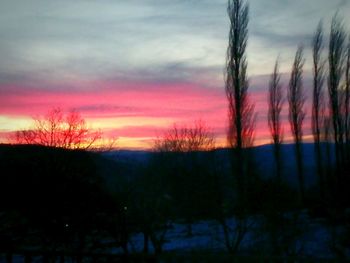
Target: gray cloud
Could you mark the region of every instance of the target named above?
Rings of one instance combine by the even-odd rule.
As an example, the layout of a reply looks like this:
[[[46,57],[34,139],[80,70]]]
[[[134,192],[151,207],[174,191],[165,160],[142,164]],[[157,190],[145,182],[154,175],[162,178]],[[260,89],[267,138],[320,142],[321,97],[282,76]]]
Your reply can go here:
[[[16,0],[6,0],[1,2],[0,15],[0,82],[28,82],[35,84],[44,83],[47,88],[50,84],[73,85],[79,80],[118,79],[153,81],[199,81],[199,77],[204,78],[203,85],[218,86],[222,85],[222,71],[224,66],[227,41],[228,23],[226,11],[226,0],[175,0],[116,1],[106,0],[102,1],[68,0],[57,1],[35,0],[20,1]],[[326,24],[338,8],[344,15],[350,12],[349,1],[307,0],[289,1],[271,0],[251,0],[250,5],[250,36],[248,52],[250,74],[259,74],[269,72],[278,53],[287,64],[293,57],[297,45],[303,42],[307,46],[319,19],[324,18]],[[345,16],[345,22],[350,21]]]

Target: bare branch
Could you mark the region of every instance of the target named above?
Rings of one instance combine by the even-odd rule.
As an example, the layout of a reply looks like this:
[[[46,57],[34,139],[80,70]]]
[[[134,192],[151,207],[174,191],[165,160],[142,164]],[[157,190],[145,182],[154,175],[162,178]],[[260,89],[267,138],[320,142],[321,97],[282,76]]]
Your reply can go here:
[[[301,143],[303,134],[302,131],[303,120],[304,120],[306,114],[304,109],[305,97],[303,89],[302,77],[304,61],[303,56],[303,47],[299,46],[295,56],[294,64],[293,64],[291,76],[289,84],[288,94],[289,108],[289,119],[293,136],[296,143]]]
[[[283,139],[283,133],[282,129],[280,116],[284,102],[282,86],[280,84],[279,64],[278,59],[275,63],[274,70],[270,77],[269,87],[268,102],[269,107],[268,110],[268,122],[270,131],[274,144],[281,144]]]
[[[78,112],[72,111],[65,116],[60,108],[55,108],[50,111],[42,118],[38,117],[34,118],[34,126],[31,130],[17,131],[15,139],[16,143],[27,144],[38,144],[47,146],[74,149],[88,149],[94,145],[97,141],[101,139],[102,131],[93,131],[92,129],[88,128],[85,121]]]
[[[344,50],[344,46],[346,35],[344,31],[344,27],[342,22],[336,13],[332,20],[330,36],[329,43],[329,52],[328,57],[329,65],[328,88],[329,97],[330,103],[330,113],[332,117],[333,130],[334,134],[334,139],[336,146],[343,143],[343,130],[341,116],[340,101],[339,94],[340,82],[343,74]]]
[[[200,121],[196,121],[193,127],[178,127],[175,123],[172,129],[168,130],[163,136],[155,141],[154,146],[155,151],[162,152],[186,152],[203,151],[207,151],[211,150],[215,148],[215,142],[213,134],[209,130],[203,121],[199,120]]]
[[[325,111],[324,96],[323,92],[324,74],[325,61],[322,60],[323,40],[323,29],[322,22],[319,22],[318,26],[315,33],[312,41],[313,63],[313,90],[312,113],[312,129],[315,143],[320,143],[320,136],[321,128],[323,124],[323,120]]]
[[[245,52],[247,44],[248,36],[249,8],[248,4],[244,4],[242,0],[233,0],[228,2],[228,6],[227,10],[231,25],[229,35],[229,44],[227,50],[226,62],[225,83],[226,94],[229,106],[229,123],[228,140],[231,147],[240,149],[244,147],[252,146],[254,135],[254,124],[255,120],[254,111],[254,106],[248,102],[248,89],[249,85],[246,74],[247,64]]]

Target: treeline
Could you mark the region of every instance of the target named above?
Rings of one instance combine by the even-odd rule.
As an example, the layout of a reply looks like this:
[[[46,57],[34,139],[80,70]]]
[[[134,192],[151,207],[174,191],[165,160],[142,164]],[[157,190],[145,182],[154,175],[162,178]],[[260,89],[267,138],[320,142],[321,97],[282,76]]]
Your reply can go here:
[[[233,182],[229,165],[227,151],[217,153],[212,146],[212,136],[204,126],[198,123],[195,127],[179,128],[175,127],[167,134],[175,137],[178,144],[169,146],[169,137],[163,137],[158,141],[156,149],[145,163],[114,161],[106,159],[99,154],[77,150],[28,145],[1,145],[0,150],[0,218],[1,222],[0,235],[0,254],[11,263],[14,255],[23,255],[28,263],[39,256],[45,261],[64,260],[105,262],[109,260],[144,260],[153,255],[162,256],[164,246],[169,240],[167,234],[175,222],[188,226],[185,236],[189,238],[193,236],[192,225],[201,220],[214,220],[224,227],[234,214],[239,214],[241,206],[234,201]],[[273,196],[266,196],[266,184],[255,175],[254,181],[248,189],[255,194],[249,196],[252,205],[246,208],[247,214],[260,213],[268,201],[263,201]],[[142,251],[132,248],[132,237],[140,232],[143,237]],[[226,228],[227,239],[230,233]],[[192,150],[195,144],[196,150]]]
[[[121,247],[126,251],[127,234],[125,224],[125,212],[122,205],[122,199],[112,195],[106,188],[106,184],[97,170],[96,155],[82,150],[68,150],[41,146],[23,145],[14,146],[2,145],[0,149],[0,243],[0,254],[5,252],[7,262],[12,262],[13,254],[20,254],[26,256],[26,262],[31,262],[31,255],[42,256],[43,261],[52,262],[54,256],[64,262],[65,256],[71,255],[80,263],[84,254],[89,252],[107,252],[102,248]]]
[[[144,163],[116,161],[103,157],[98,153],[43,146],[27,145],[1,145],[0,150],[0,253],[8,262],[12,262],[14,255],[20,255],[25,257],[26,262],[30,262],[39,256],[44,262],[72,260],[77,262],[92,261],[105,262],[109,260],[145,260],[150,255],[161,255],[168,240],[167,234],[173,223],[178,222],[187,225],[187,236],[192,237],[192,224],[202,219],[213,219],[221,220],[232,213],[233,208],[227,198],[232,195],[230,187],[222,188],[231,185],[232,181],[226,171],[228,167],[221,167],[222,156],[217,156],[212,147],[212,137],[201,123],[194,127],[179,128],[169,131],[169,135],[177,131],[176,139],[179,144],[169,146],[167,136],[158,141],[156,151],[150,155],[149,160]],[[141,232],[143,236],[143,249],[135,251],[132,247],[132,236]]]
[[[350,53],[350,36],[349,41],[341,19],[337,13],[332,19],[329,37],[328,50],[325,50],[324,31],[322,22],[319,23],[310,44],[312,52],[312,70],[313,74],[311,124],[315,147],[315,158],[319,180],[320,197],[324,200],[335,193],[344,193],[342,186],[348,182],[345,175],[349,161],[349,125],[350,89],[349,85]],[[295,145],[296,163],[298,170],[300,200],[305,202],[305,190],[302,154],[303,128],[306,112],[305,105],[306,99],[303,83],[303,68],[305,61],[303,47],[301,44],[297,50],[292,68],[289,84],[286,88],[290,126]],[[285,96],[284,87],[280,84],[279,61],[277,60],[270,78],[268,100],[269,104],[268,121],[275,149],[276,168],[279,180],[281,167],[280,145],[283,141],[283,132],[281,124],[281,113]],[[328,149],[333,142],[335,147],[336,170],[331,175],[325,163],[331,163],[330,157],[325,153],[331,149],[322,150],[322,143],[326,143]]]
[[[312,55],[312,73],[313,71],[311,126],[314,139],[316,160],[320,194],[321,198],[333,198],[335,194],[339,195],[339,202],[348,198],[342,195],[347,191],[341,188],[348,183],[347,174],[349,160],[350,118],[350,35],[346,33],[342,19],[337,13],[332,18],[327,46],[325,42],[323,22],[319,22],[310,44]],[[244,0],[229,0],[227,9],[230,21],[229,41],[226,58],[225,87],[228,104],[229,129],[227,134],[229,145],[232,150],[232,172],[237,184],[237,191],[243,203],[245,198],[248,163],[243,149],[254,145],[254,133],[257,115],[254,110],[254,104],[249,99],[249,83],[247,75],[248,65],[246,51],[248,40],[249,6]],[[276,176],[279,181],[283,180],[281,176],[282,162],[280,147],[284,140],[284,131],[282,127],[282,112],[285,102],[287,102],[290,130],[294,140],[297,172],[299,184],[299,197],[300,203],[305,203],[306,199],[302,153],[305,118],[307,113],[305,105],[306,101],[305,89],[303,81],[305,60],[303,44],[299,44],[291,68],[289,82],[286,86],[281,83],[280,62],[276,60],[268,85],[268,124],[274,149],[276,168]],[[329,151],[330,144],[334,144],[336,165],[335,170],[331,172],[332,168],[326,167],[325,163],[331,163],[330,158],[321,148],[321,143],[326,143]]]
[[[307,113],[305,108],[306,98],[303,80],[305,59],[303,44],[298,46],[291,69],[288,86],[281,85],[278,58],[275,64],[268,85],[268,123],[274,148],[276,173],[270,182],[262,181],[264,187],[270,191],[266,194],[272,198],[261,206],[274,204],[266,219],[283,224],[286,211],[308,209],[317,206],[323,211],[323,216],[327,215],[333,222],[344,216],[344,209],[348,207],[350,198],[348,187],[350,182],[349,175],[350,167],[349,150],[350,118],[349,120],[350,100],[349,72],[350,68],[350,35],[346,33],[344,25],[340,16],[336,13],[331,20],[328,46],[324,40],[324,32],[322,21],[318,25],[311,42],[313,72],[312,113],[311,124],[315,145],[315,158],[319,180],[318,196],[305,187],[304,161],[302,157],[305,119]],[[264,190],[260,187],[255,188],[261,180],[254,171],[253,157],[250,149],[253,145],[257,114],[254,110],[254,103],[249,100],[249,83],[247,73],[248,65],[246,51],[248,40],[249,4],[242,0],[229,0],[227,9],[230,22],[229,41],[226,55],[225,88],[228,105],[228,140],[231,151],[231,170],[233,181],[232,188],[235,194],[231,201],[237,209],[233,215],[236,223],[234,229],[230,228],[230,224],[223,221],[223,226],[227,247],[231,253],[236,253],[247,231],[249,219],[255,202],[251,197]],[[284,137],[281,112],[287,100],[289,126],[294,140],[297,172],[295,176],[298,178],[299,186],[298,192],[293,195],[294,200],[288,199],[281,201],[285,198],[284,193],[290,192],[282,176],[284,168],[281,147]],[[282,238],[274,233],[274,253],[282,253],[278,248],[278,240]],[[335,165],[331,162],[331,148],[334,143]],[[326,145],[326,151],[322,150],[322,144]],[[291,229],[294,225],[288,224]],[[282,231],[278,231],[283,237]]]

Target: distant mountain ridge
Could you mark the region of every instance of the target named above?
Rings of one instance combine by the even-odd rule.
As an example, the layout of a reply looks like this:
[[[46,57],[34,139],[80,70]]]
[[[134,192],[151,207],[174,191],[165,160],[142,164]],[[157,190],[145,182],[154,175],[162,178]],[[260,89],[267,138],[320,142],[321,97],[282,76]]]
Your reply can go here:
[[[259,174],[266,178],[274,174],[275,168],[275,162],[273,154],[273,144],[265,145],[253,147],[253,151],[254,161]],[[103,156],[115,161],[126,163],[132,163],[142,165],[147,165],[151,158],[154,152],[150,151],[136,150],[117,150],[103,153]],[[295,154],[295,144],[282,144],[281,146],[283,170],[282,173],[283,178],[289,183],[295,186],[298,184],[297,177]],[[314,143],[304,143],[302,146],[302,153],[304,168],[305,183],[307,187],[309,187],[317,183],[318,178],[316,173],[315,154]],[[222,148],[215,150],[216,157],[224,163],[229,162],[229,148]],[[322,142],[321,146],[323,158],[326,157],[327,144]],[[331,162],[334,163],[334,148],[333,144],[330,144],[330,150]],[[323,162],[324,165],[327,162]]]
[[[94,160],[100,173],[109,185],[116,185],[119,180],[131,180],[137,176],[142,176],[142,168],[148,165],[155,153],[156,152],[140,150],[118,150],[94,154]],[[271,177],[275,172],[275,163],[273,153],[273,145],[263,145],[252,148],[253,152],[255,167],[259,175],[265,178]],[[294,144],[281,144],[283,168],[282,173],[282,178],[291,185],[296,186],[298,183],[294,148]],[[302,143],[304,169],[305,185],[309,187],[317,184],[318,178],[316,172],[314,143]],[[224,168],[221,171],[227,172],[230,166],[230,157],[228,148],[222,148],[214,151],[216,161]],[[0,157],[6,153],[6,149],[15,148],[27,155],[31,150],[35,152],[46,147],[31,145],[8,145],[2,144],[0,147]],[[327,150],[327,143],[321,144],[322,154],[324,158],[323,165],[327,166],[327,160],[326,156]],[[334,164],[334,145],[330,144],[329,150],[331,164]],[[203,161],[206,161],[204,153],[203,156]],[[28,149],[25,151],[20,149]]]

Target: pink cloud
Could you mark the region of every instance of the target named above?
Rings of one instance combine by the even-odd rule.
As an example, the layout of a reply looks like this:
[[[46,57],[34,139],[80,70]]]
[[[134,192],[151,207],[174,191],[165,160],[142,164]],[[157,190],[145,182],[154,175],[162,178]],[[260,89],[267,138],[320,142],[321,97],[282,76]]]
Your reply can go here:
[[[56,90],[40,88],[34,88],[17,85],[0,85],[0,115],[8,117],[24,117],[39,116],[44,114],[53,107],[60,107],[64,110],[77,109],[86,120],[129,118],[130,122],[121,127],[115,127],[112,119],[109,127],[105,127],[105,133],[112,136],[133,138],[152,137],[162,134],[167,127],[164,122],[157,124],[158,120],[167,119],[169,124],[173,122],[181,124],[188,124],[199,119],[203,120],[222,141],[226,138],[227,122],[227,103],[224,88],[204,88],[198,85],[189,83],[127,83],[115,81],[102,82],[93,83],[96,88],[88,88]],[[265,83],[254,83],[254,87],[250,89],[251,100],[255,105],[255,110],[258,114],[255,135],[257,144],[269,142],[269,132],[267,122],[267,108]],[[284,117],[283,124],[286,133],[286,137],[290,136],[287,111],[288,106],[286,101],[283,113]],[[153,120],[152,124],[137,123],[140,118],[147,118]],[[308,119],[305,119],[305,127],[309,130]]]

